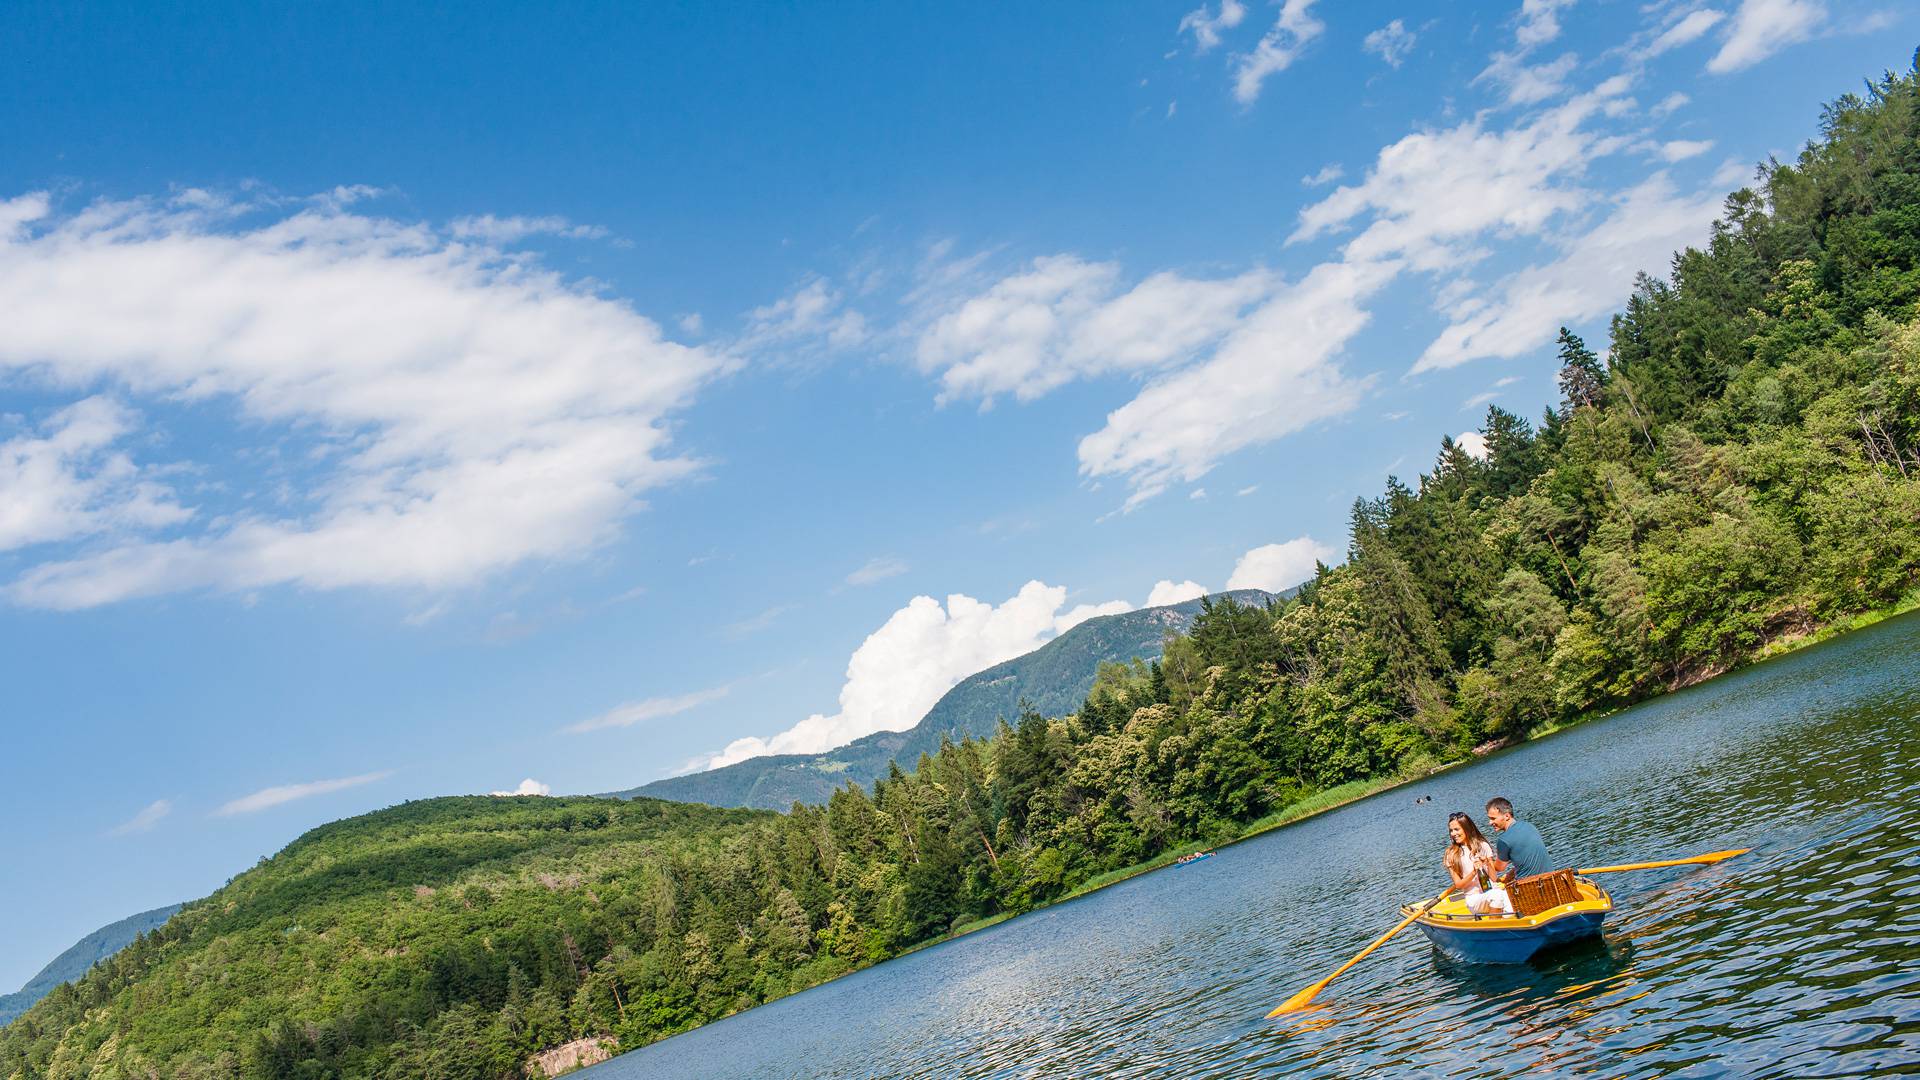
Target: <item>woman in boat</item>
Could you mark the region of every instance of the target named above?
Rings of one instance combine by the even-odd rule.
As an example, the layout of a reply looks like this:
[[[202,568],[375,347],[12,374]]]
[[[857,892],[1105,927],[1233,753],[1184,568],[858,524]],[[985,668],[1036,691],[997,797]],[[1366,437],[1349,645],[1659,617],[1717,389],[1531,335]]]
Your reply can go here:
[[[1449,844],[1442,860],[1451,876],[1455,890],[1462,892],[1468,909],[1477,914],[1500,913],[1511,914],[1513,910],[1511,899],[1496,878],[1500,868],[1492,845],[1484,836],[1470,816],[1461,812],[1453,812],[1448,817]]]

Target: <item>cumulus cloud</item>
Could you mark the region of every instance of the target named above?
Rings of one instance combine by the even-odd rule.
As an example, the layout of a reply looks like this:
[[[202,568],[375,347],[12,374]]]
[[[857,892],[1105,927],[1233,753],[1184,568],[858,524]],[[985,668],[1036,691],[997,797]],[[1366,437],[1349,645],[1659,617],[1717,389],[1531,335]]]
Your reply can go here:
[[[1366,52],[1377,55],[1386,63],[1397,69],[1411,52],[1416,40],[1416,35],[1407,29],[1402,19],[1395,19],[1386,25],[1368,34],[1363,41],[1363,47]]]
[[[499,790],[490,792],[490,796],[499,797],[530,796],[551,796],[550,786],[527,777],[514,790]]]
[[[867,586],[906,573],[910,567],[904,560],[892,557],[876,557],[846,576],[845,583],[852,586]]]
[[[1195,53],[1204,53],[1219,45],[1222,39],[1222,31],[1234,28],[1242,22],[1246,13],[1245,6],[1238,0],[1222,0],[1217,10],[1210,12],[1206,5],[1186,14],[1177,28],[1180,33],[1193,33]]]
[[[689,764],[694,769],[716,768],[765,754],[818,753],[874,732],[904,730],[918,723],[940,696],[970,674],[1031,651],[1056,635],[1067,621],[1107,612],[1081,607],[1062,615],[1068,590],[1034,580],[998,606],[956,593],[948,596],[945,605],[931,596],[916,596],[863,641],[851,656],[835,714],[814,714],[770,738],[746,737]]]
[[[1691,98],[1684,93],[1676,91],[1669,94],[1653,107],[1650,114],[1657,119],[1666,116],[1690,103]]]
[[[1567,78],[1577,65],[1577,56],[1568,53],[1552,61],[1529,65],[1517,54],[1497,53],[1489,65],[1475,78],[1475,83],[1490,82],[1503,88],[1508,105],[1532,105],[1560,95],[1567,89]]]
[[[133,817],[112,829],[109,835],[120,836],[148,832],[171,813],[173,808],[171,801],[163,798],[151,803],[136,813]]]
[[[648,490],[695,472],[698,463],[669,453],[666,420],[733,363],[721,355],[672,343],[627,304],[591,294],[524,257],[413,225],[347,211],[334,199],[295,210],[237,205],[195,191],[167,200],[101,201],[62,216],[43,195],[10,200],[0,216],[0,370],[60,389],[116,386],[127,396],[160,399],[270,449],[292,439],[310,444],[301,483],[287,506],[241,500],[171,536],[120,537],[103,526],[182,524],[183,511],[92,518],[90,544],[34,565],[5,589],[16,604],[77,608],[186,589],[250,590],[284,583],[322,589],[362,586],[453,587],[527,560],[570,556],[610,538]],[[149,507],[173,505],[155,491]]]
[[[589,719],[569,726],[564,730],[570,733],[581,733],[618,727],[629,727],[647,721],[677,715],[724,697],[731,691],[729,686],[721,686],[679,695],[655,697],[624,703]]]
[[[1312,578],[1318,563],[1332,560],[1339,554],[1335,549],[1305,535],[1284,542],[1268,544],[1248,550],[1237,562],[1226,586],[1228,590],[1258,589],[1277,594]]]
[[[1297,60],[1308,44],[1324,32],[1325,24],[1310,13],[1315,0],[1284,0],[1280,15],[1251,52],[1236,56],[1234,66],[1234,97],[1241,105],[1248,106],[1257,100],[1265,81],[1273,75],[1285,70]]]
[[[256,812],[294,801],[377,782],[392,775],[391,770],[348,777],[269,787],[226,803],[215,812],[217,816],[230,816]]]
[[[1491,454],[1485,437],[1480,431],[1466,431],[1455,437],[1454,443],[1469,456],[1482,461],[1487,460]]]
[[[0,548],[0,552],[77,537],[162,528],[189,520],[194,512],[180,505],[158,470],[137,466],[125,451],[114,447],[140,427],[138,414],[105,396],[94,396],[55,411],[40,427],[39,434],[24,434],[0,443]]]
[[[920,335],[915,354],[921,371],[939,375],[941,403],[972,397],[988,403],[1002,393],[1029,402],[1073,380],[1106,374],[1146,372],[1187,360],[1231,329],[1248,307],[1272,291],[1273,279],[1261,270],[1222,280],[1191,279],[1175,273],[1155,274],[1129,288],[1122,288],[1120,267],[1059,254],[1034,260],[1026,269],[1006,277],[934,320]]]
[[[1611,210],[1592,228],[1561,243],[1557,260],[1527,268],[1499,281],[1489,292],[1464,306],[1464,312],[1432,341],[1412,368],[1414,373],[1449,368],[1482,357],[1513,357],[1550,342],[1561,325],[1594,318],[1612,309],[1640,271],[1665,266],[1677,249],[1704,241],[1723,201],[1717,191],[1679,192],[1665,173],[1659,173],[1613,199]]]
[[[1721,49],[1707,62],[1706,71],[1716,74],[1725,74],[1744,69],[1791,45],[1807,39],[1820,27],[1827,15],[1824,5],[1814,0],[1743,0],[1733,16]]]
[[[1177,583],[1170,580],[1160,580],[1153,586],[1145,603],[1145,607],[1157,607],[1181,603],[1207,595],[1209,591],[1206,587],[1190,580]]]
[[[1077,605],[1055,620],[1056,633],[1063,633],[1075,626],[1092,618],[1124,613],[1134,610],[1133,605],[1123,600],[1117,600],[1096,604],[1083,604]]]

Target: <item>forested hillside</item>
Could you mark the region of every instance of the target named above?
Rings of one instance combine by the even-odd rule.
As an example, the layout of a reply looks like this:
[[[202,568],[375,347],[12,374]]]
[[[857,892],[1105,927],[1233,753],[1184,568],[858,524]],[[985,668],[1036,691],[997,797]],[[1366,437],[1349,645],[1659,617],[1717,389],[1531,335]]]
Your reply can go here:
[[[1201,612],[1201,599],[1086,620],[1034,651],[971,675],[941,697],[918,724],[905,731],[875,733],[821,754],[763,756],[705,772],[669,778],[616,794],[616,798],[645,797],[784,810],[796,802],[822,803],[848,782],[866,785],[885,775],[893,761],[910,762],[939,748],[942,739],[990,735],[999,721],[1019,717],[1022,702],[1045,716],[1073,711],[1090,691],[1101,663],[1158,659],[1168,633],[1184,631]],[[1267,603],[1275,596],[1252,589],[1220,594],[1247,603]]]
[[[533,1050],[602,1035],[629,1048],[895,954],[970,919],[1042,905],[1096,876],[1190,841],[1234,837],[1249,823],[1332,785],[1464,756],[1479,743],[1606,709],[1716,673],[1785,638],[1911,597],[1920,577],[1920,74],[1912,71],[1828,108],[1819,142],[1730,197],[1710,243],[1639,283],[1612,327],[1609,363],[1564,333],[1558,362],[1564,398],[1538,425],[1492,410],[1484,462],[1445,442],[1432,472],[1355,504],[1348,557],[1282,605],[1212,604],[1156,665],[1108,666],[1078,710],[940,747],[913,769],[786,814],[611,800],[451,799],[415,804],[318,829],[39,1005],[0,1035],[0,1076],[514,1077]]]

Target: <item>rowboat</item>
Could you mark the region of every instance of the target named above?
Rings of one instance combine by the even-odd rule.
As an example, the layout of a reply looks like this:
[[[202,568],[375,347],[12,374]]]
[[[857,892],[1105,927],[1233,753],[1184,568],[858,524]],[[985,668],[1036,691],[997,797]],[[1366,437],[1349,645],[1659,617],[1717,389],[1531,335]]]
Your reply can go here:
[[[1614,909],[1609,893],[1589,879],[1565,872],[1570,888],[1554,899],[1562,901],[1524,914],[1474,914],[1462,899],[1448,899],[1421,912],[1420,905],[1403,906],[1401,914],[1413,920],[1441,952],[1469,963],[1523,964],[1541,949],[1599,935],[1605,917]],[[1523,912],[1530,905],[1518,904]]]

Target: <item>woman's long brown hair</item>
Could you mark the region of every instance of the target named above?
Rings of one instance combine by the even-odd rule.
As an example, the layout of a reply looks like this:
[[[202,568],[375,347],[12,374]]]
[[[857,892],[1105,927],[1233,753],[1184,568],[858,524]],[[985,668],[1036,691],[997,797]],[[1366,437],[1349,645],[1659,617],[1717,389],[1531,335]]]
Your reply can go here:
[[[1463,812],[1453,812],[1448,815],[1448,822],[1460,821],[1466,840],[1466,847],[1471,849],[1483,844],[1490,845],[1470,815]],[[1458,868],[1457,854],[1453,849],[1457,846],[1452,841],[1450,835],[1447,856],[1447,863],[1450,868]]]

